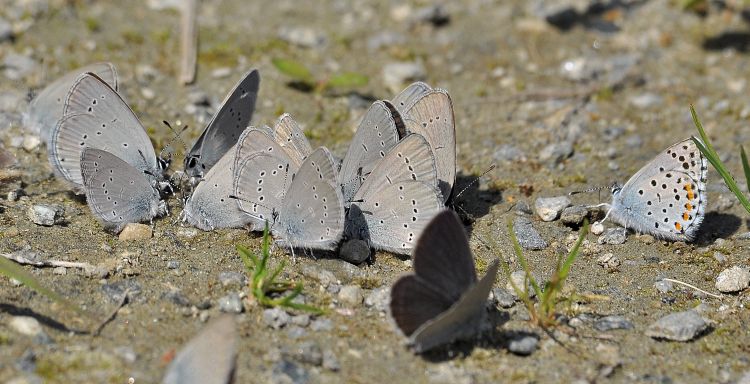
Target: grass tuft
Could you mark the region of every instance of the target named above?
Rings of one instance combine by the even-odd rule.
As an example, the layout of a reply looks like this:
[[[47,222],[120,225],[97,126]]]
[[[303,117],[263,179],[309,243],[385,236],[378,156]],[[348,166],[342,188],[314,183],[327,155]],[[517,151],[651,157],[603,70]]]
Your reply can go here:
[[[318,94],[322,94],[332,89],[353,88],[365,86],[369,82],[369,78],[365,75],[352,72],[347,72],[336,74],[332,74],[323,78],[317,78],[307,66],[295,60],[289,59],[273,58],[272,63],[277,70],[290,78],[299,85],[301,85],[300,89],[307,91],[311,91]]]
[[[586,220],[578,238],[575,244],[566,256],[560,255],[557,260],[555,269],[550,279],[542,288],[533,276],[514,231],[512,221],[508,221],[508,231],[512,240],[514,251],[525,274],[524,287],[518,287],[511,278],[511,273],[508,261],[502,263],[503,271],[518,297],[522,300],[529,313],[532,322],[544,329],[557,325],[557,321],[555,317],[557,302],[562,301],[560,297],[566,280],[569,275],[571,267],[579,254],[580,247],[588,230],[588,221]],[[538,302],[532,301],[528,290],[529,284],[535,292]]]
[[[251,276],[251,294],[260,305],[267,307],[281,307],[318,314],[324,314],[324,310],[314,306],[294,302],[294,299],[302,293],[303,287],[302,283],[296,283],[289,281],[278,280],[278,279],[286,264],[283,260],[275,269],[271,270],[268,264],[268,260],[270,256],[270,239],[268,223],[266,224],[263,235],[261,254],[259,258],[243,246],[237,245],[237,250]],[[292,291],[285,295],[282,294],[289,291]]]
[[[750,201],[740,190],[734,178],[725,166],[714,149],[698,117],[693,105],[689,105],[693,121],[700,135],[700,140],[694,137],[692,139],[698,148],[720,175],[723,179],[726,185],[737,198],[746,211],[750,214]],[[750,189],[750,168],[744,148],[740,145],[740,152],[743,169],[748,186]]]

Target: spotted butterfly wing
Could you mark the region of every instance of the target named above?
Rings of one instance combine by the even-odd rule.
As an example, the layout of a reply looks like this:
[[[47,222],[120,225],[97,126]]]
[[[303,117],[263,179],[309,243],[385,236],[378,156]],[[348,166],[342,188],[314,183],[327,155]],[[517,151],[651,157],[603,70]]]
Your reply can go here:
[[[56,125],[51,135],[48,157],[56,173],[71,184],[77,193],[83,193],[84,189],[80,166],[81,152],[87,147],[104,150],[119,158],[138,170],[154,177],[161,175],[155,152],[147,133],[134,113],[121,97],[105,82],[93,73],[87,73],[80,76],[69,91],[65,103],[65,116]]]
[[[305,159],[285,195],[279,211],[278,219],[271,228],[272,232],[277,238],[277,242],[293,248],[333,250],[342,236],[344,227],[344,210],[342,193],[337,182],[337,176],[332,155],[327,149],[320,147]]]
[[[258,70],[252,70],[241,79],[227,96],[212,119],[185,158],[185,173],[192,178],[200,178],[214,166],[230,148],[234,146],[242,133],[249,124],[254,112],[260,81]]]
[[[273,134],[276,141],[284,150],[297,164],[301,164],[304,159],[312,153],[312,148],[304,133],[295,120],[288,114],[283,114],[278,120],[274,127]]]
[[[339,180],[345,204],[349,203],[363,182],[367,174],[369,174],[376,163],[385,156],[388,151],[399,141],[399,137],[396,123],[388,107],[381,101],[376,101],[366,113],[358,127],[342,163],[339,173]]]
[[[409,111],[414,104],[420,99],[433,90],[429,85],[423,82],[415,82],[411,84],[400,93],[391,101],[398,111],[403,114]]]
[[[30,103],[28,109],[24,115],[24,126],[34,132],[38,133],[41,137],[43,141],[49,145],[49,141],[52,132],[58,120],[63,117],[65,107],[64,103],[69,90],[78,77],[84,73],[90,72],[95,74],[101,79],[112,87],[116,91],[118,87],[118,83],[117,74],[114,66],[110,63],[106,62],[90,64],[67,73],[46,86],[42,91],[38,93]]]
[[[705,189],[707,169],[707,161],[690,138],[669,147],[633,175],[622,188],[614,192],[609,216],[617,223],[642,233],[648,233],[658,238],[675,241],[693,241],[703,219],[707,198]]]
[[[114,227],[117,233],[126,223],[146,222],[166,213],[166,205],[160,198],[159,193],[150,180],[145,177],[143,173],[118,157],[106,151],[87,147],[81,152],[80,165],[88,205],[95,216],[101,220],[108,227]]]
[[[463,227],[457,215],[452,211],[444,210],[433,218],[420,237],[412,254],[414,267],[414,273],[400,278],[391,289],[391,314],[399,328],[409,337],[410,342],[417,353],[423,352],[443,344],[469,337],[475,334],[483,317],[484,306],[497,273],[499,262],[494,260],[484,277],[477,281],[473,259]]]
[[[292,160],[280,153],[257,152],[244,159],[239,165],[234,180],[234,191],[239,209],[248,215],[251,225],[251,229],[257,231],[263,231],[266,221],[273,222],[274,216],[282,205],[290,184],[297,169]]]

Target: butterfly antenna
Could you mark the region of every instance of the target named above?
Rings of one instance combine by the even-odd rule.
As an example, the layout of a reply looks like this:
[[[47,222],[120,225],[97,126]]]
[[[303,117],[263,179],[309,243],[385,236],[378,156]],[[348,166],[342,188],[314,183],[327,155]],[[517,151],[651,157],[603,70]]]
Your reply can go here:
[[[160,158],[164,158],[164,152],[169,148],[173,148],[173,141],[178,141],[181,145],[183,149],[183,153],[187,153],[187,145],[181,137],[182,133],[186,131],[189,125],[184,125],[179,131],[172,127],[168,121],[162,120],[163,124],[166,125],[173,134],[173,137],[169,141],[162,149],[159,156]]]
[[[578,194],[585,193],[598,192],[602,190],[611,187],[599,186],[595,186],[583,190],[577,191],[572,191],[567,194],[571,196]]]
[[[490,172],[496,168],[496,164],[492,164],[492,165],[478,176],[476,177],[468,184],[457,194],[453,197],[454,201],[473,185],[477,183],[480,179]]]

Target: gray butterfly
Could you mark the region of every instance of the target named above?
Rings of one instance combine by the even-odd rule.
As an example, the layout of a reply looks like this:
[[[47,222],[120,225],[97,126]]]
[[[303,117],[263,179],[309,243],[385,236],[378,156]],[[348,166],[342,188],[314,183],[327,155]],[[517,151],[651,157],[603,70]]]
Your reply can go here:
[[[118,80],[116,71],[113,64],[106,62],[87,65],[67,73],[46,86],[42,91],[38,93],[30,103],[26,112],[23,117],[23,125],[28,129],[40,135],[43,142],[49,145],[51,134],[58,120],[63,117],[65,107],[64,103],[67,95],[73,84],[81,74],[89,72],[94,73],[116,91],[118,87]]]
[[[49,161],[57,175],[67,181],[77,194],[84,193],[85,189],[80,167],[81,152],[87,147],[104,150],[112,154],[146,175],[150,180],[163,181],[163,172],[169,164],[158,159],[147,133],[134,113],[116,91],[94,73],[87,73],[78,77],[68,94],[64,106],[64,117],[59,120],[52,133],[48,150]]]
[[[262,223],[269,222],[271,231],[277,243],[290,248],[334,250],[343,233],[344,223],[343,198],[337,182],[337,176],[332,156],[328,150],[322,147],[314,151],[304,160],[295,174],[293,160],[283,152],[274,149],[268,152],[259,152],[249,156],[241,163],[235,176],[235,194],[242,210],[256,221],[254,228],[258,229]]]
[[[225,384],[234,383],[237,352],[237,342],[238,338],[236,322],[232,315],[224,314],[209,323],[181,349],[169,366],[162,382],[164,384]]]
[[[199,138],[186,156],[184,162],[185,172],[192,180],[193,184],[197,183],[222,157],[237,141],[250,122],[254,112],[260,81],[258,70],[252,70],[241,79],[227,96]]]
[[[166,203],[160,199],[159,191],[155,182],[146,177],[142,171],[135,168],[117,156],[107,151],[89,147],[84,147],[79,162],[88,205],[95,216],[102,221],[107,228],[113,228],[115,232],[119,232],[127,223],[136,222],[150,222],[154,217],[166,215],[167,211]]]
[[[418,133],[424,136],[430,144],[436,159],[437,170],[440,187],[444,202],[450,197],[455,180],[456,170],[456,145],[454,113],[451,98],[446,91],[439,89],[433,89],[425,83],[419,82],[412,84],[394,98],[392,102],[403,118],[407,132]]]
[[[251,155],[262,152],[275,153],[282,153],[289,157],[290,162],[294,165],[294,174],[306,157],[312,153],[312,149],[307,139],[297,123],[292,118],[289,114],[283,114],[272,129],[266,126],[262,128],[249,127],[255,132],[248,132],[238,142],[238,147],[235,165]]]
[[[409,254],[419,236],[431,218],[444,208],[443,200],[438,187],[435,159],[427,142],[421,135],[411,134],[397,144],[378,162],[354,196],[347,216],[346,229],[347,237],[367,240],[373,248],[400,254]]]
[[[431,220],[420,237],[412,255],[414,273],[402,277],[392,286],[391,293],[390,312],[397,325],[408,338],[415,352],[420,353],[451,342],[472,337],[477,333],[485,313],[485,304],[497,274],[499,263],[497,259],[493,261],[484,277],[478,281],[472,256],[464,229],[457,215],[453,211],[445,210]]]
[[[252,223],[251,219],[239,209],[237,202],[233,195],[233,184],[235,163],[240,151],[237,144],[227,151],[224,155],[206,174],[203,180],[199,183],[185,203],[181,216],[182,220],[202,230],[209,231],[218,228],[239,228]],[[253,130],[249,128],[240,136],[240,142],[245,141],[245,139]]]
[[[615,222],[627,228],[659,238],[675,241],[693,241],[704,218],[705,207],[707,203],[706,180],[708,162],[691,139],[687,139],[670,146],[647,164],[628,180],[624,186],[613,188],[612,204],[602,204],[610,208],[607,214]]]
[[[371,173],[374,166],[400,139],[396,122],[388,106],[382,101],[376,101],[367,111],[357,129],[342,163],[339,174],[339,182],[345,203],[348,206],[357,191],[365,180],[367,175]]]

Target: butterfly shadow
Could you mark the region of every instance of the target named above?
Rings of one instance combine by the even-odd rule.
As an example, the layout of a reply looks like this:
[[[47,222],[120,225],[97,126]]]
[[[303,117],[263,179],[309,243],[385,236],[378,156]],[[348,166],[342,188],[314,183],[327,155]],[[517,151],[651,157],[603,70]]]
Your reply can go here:
[[[497,331],[511,318],[509,312],[499,310],[493,306],[488,308],[486,315],[481,325],[481,329],[477,336],[471,340],[462,340],[440,347],[425,352],[420,355],[425,361],[436,363],[443,362],[457,358],[469,356],[475,347],[479,346],[493,348],[507,348],[507,343],[503,344],[503,335],[508,332]]]
[[[722,51],[726,49],[734,49],[739,52],[746,53],[750,52],[750,32],[744,31],[726,31],[719,34],[705,39],[702,44],[702,49],[709,51]]]
[[[470,175],[458,174],[453,189],[456,193],[451,198],[449,204],[459,215],[465,224],[471,224],[476,220],[488,214],[493,206],[502,202],[502,191],[492,186],[485,190],[480,190],[477,176]]]
[[[736,233],[742,224],[742,220],[740,217],[730,214],[714,212],[710,212],[705,215],[704,220],[700,228],[698,236],[695,241],[695,244],[702,246],[709,245],[719,238],[726,238]]]

